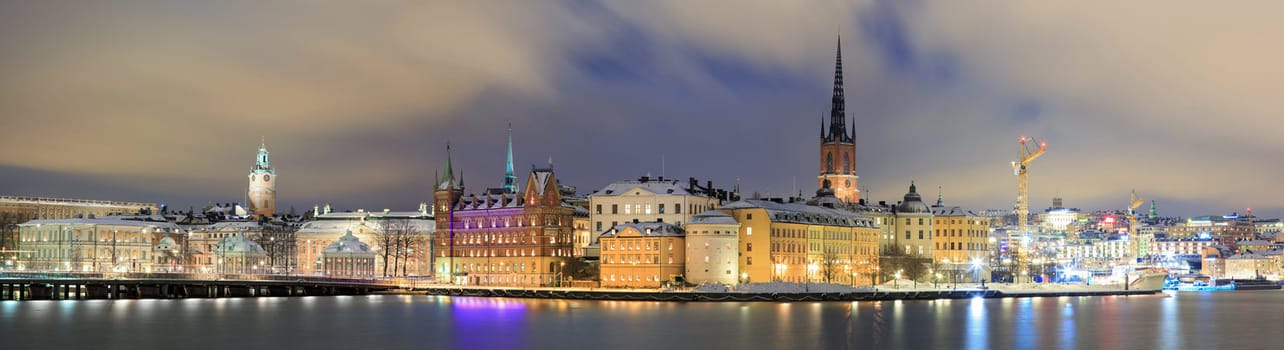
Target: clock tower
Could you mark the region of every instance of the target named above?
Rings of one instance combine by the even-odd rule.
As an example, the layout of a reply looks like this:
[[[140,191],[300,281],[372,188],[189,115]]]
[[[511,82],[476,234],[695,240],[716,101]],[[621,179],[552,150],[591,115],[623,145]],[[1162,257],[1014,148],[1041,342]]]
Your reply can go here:
[[[853,203],[859,202],[861,196],[858,185],[858,177],[856,173],[856,149],[854,137],[855,133],[854,122],[850,134],[846,124],[845,101],[843,83],[841,49],[841,40],[838,45],[829,119],[829,130],[825,129],[825,120],[821,121],[820,154],[818,184],[822,189],[827,180],[836,197],[844,202]]]
[[[265,146],[265,142],[261,142],[261,146],[258,150],[256,161],[248,176],[249,182],[247,197],[250,210],[253,216],[272,216],[276,211],[275,201],[276,197],[275,184],[277,180],[275,170],[270,166],[269,157],[269,153]]]

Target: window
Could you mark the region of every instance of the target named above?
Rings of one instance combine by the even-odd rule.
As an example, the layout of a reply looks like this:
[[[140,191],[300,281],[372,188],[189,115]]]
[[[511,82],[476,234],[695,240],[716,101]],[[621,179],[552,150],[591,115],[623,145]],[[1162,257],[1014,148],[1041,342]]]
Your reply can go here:
[[[658,205],[658,213],[660,214],[664,214],[665,212],[665,204],[661,203],[659,204]]]
[[[919,218],[918,221],[918,225],[924,225],[924,221],[923,218]]]
[[[602,206],[601,204],[597,204],[596,207],[596,214],[602,214]]]
[[[746,213],[746,219],[748,220],[752,220],[752,213],[748,213],[747,215]]]
[[[645,213],[646,215],[650,215],[652,212],[652,208],[650,204],[646,204],[645,207]]]
[[[632,212],[632,206],[626,204],[624,207],[624,213],[627,214],[631,214]]]
[[[752,243],[746,243],[746,251],[752,252]]]
[[[752,235],[752,227],[747,227],[746,230],[746,235]]]
[[[908,225],[912,224],[911,223],[911,219],[910,218],[906,218],[905,220],[905,224]]]
[[[675,214],[681,214],[681,207],[680,203],[675,203],[674,208]]]
[[[603,230],[602,223],[603,222],[600,221],[596,222],[596,230],[594,231],[600,232]]]
[[[611,214],[618,214],[618,204],[612,204],[611,207]]]
[[[746,265],[752,265],[752,257],[746,257]]]
[[[923,230],[919,230],[918,233],[918,238],[920,239],[924,239],[924,235]]]
[[[907,230],[905,232],[905,239],[911,239],[911,231]]]

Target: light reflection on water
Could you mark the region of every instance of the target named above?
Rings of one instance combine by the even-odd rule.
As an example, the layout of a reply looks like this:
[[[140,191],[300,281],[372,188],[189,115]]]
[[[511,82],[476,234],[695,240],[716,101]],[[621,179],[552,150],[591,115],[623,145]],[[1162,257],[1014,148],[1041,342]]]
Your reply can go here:
[[[1282,333],[1262,329],[1284,323],[1284,292],[1264,291],[1097,298],[1085,297],[824,303],[706,303],[612,302],[416,296],[384,296],[160,300],[0,302],[0,335],[5,349],[52,348],[93,345],[104,348],[164,348],[176,344],[197,344],[196,348],[250,345],[254,348],[350,349],[355,348],[595,348],[624,349],[711,348],[963,348],[967,349],[1094,348],[1247,348],[1284,341]]]

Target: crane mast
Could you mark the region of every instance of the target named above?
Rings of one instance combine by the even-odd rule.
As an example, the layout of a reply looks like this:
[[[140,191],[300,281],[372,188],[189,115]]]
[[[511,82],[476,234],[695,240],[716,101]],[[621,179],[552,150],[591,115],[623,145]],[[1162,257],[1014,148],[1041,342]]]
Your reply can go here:
[[[1022,234],[1029,232],[1028,222],[1029,218],[1028,179],[1028,167],[1031,162],[1046,152],[1046,141],[1042,142],[1038,142],[1033,138],[1022,136],[1020,139],[1020,143],[1017,161],[1012,161],[1012,166],[1014,173],[1018,179],[1018,193],[1016,207],[1016,211],[1018,223],[1018,229]],[[1037,144],[1037,148],[1031,148]]]

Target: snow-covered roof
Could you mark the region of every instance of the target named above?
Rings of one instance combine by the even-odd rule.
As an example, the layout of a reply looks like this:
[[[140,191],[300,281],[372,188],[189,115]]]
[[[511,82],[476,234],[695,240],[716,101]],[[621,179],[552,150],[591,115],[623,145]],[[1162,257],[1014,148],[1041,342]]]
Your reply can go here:
[[[304,222],[296,233],[300,235],[315,234],[332,234],[349,230],[359,231],[363,229],[367,231],[379,231],[380,220],[363,220],[356,218],[341,220],[331,218],[326,220],[315,220]],[[414,231],[423,234],[430,234],[436,232],[436,226],[435,221],[422,219],[407,219]]]
[[[685,230],[681,227],[669,223],[659,222],[640,222],[636,223],[628,223],[616,225],[611,229],[599,235],[599,239],[616,237],[625,230],[631,228],[642,234],[645,237],[659,237],[663,236],[672,237],[681,237],[685,236]]]
[[[322,254],[333,254],[340,253],[369,255],[373,256],[374,252],[368,244],[362,242],[356,237],[355,237],[349,229],[346,234],[323,249]]]
[[[154,227],[174,231],[181,231],[178,225],[171,222],[149,221],[131,216],[107,216],[99,218],[81,218],[59,219],[51,219],[31,220],[21,224],[18,226],[59,225],[104,225],[121,226]]]
[[[544,192],[548,185],[553,173],[551,169],[534,169],[531,176],[534,180],[534,189],[538,195],[544,195]]]
[[[618,196],[636,193],[641,193],[638,191],[645,191],[649,194],[666,195],[694,195],[690,192],[681,186],[677,180],[651,180],[645,181],[631,180],[629,181],[622,181],[609,184],[600,190],[593,193],[589,196]]]
[[[840,209],[806,205],[798,203],[778,203],[773,201],[748,199],[730,203],[720,208],[732,210],[760,208],[764,209],[770,214],[768,218],[774,222],[784,222],[852,227],[877,227],[871,219],[854,212]]]
[[[731,215],[725,213],[717,210],[711,210],[696,215],[687,223],[688,225],[695,224],[707,224],[730,225],[736,225],[738,224]]]
[[[501,194],[484,194],[480,196],[473,194],[461,197],[455,206],[455,210],[497,209],[506,208],[518,208],[524,206],[525,202],[520,195],[511,193],[505,193]]]
[[[215,249],[216,252],[224,254],[231,253],[262,254],[265,250],[259,245],[243,235],[233,235],[233,236],[222,238],[218,243]]]
[[[933,216],[964,216],[969,214],[963,210],[959,207],[955,206],[951,207],[947,207],[933,206],[931,209]]]

